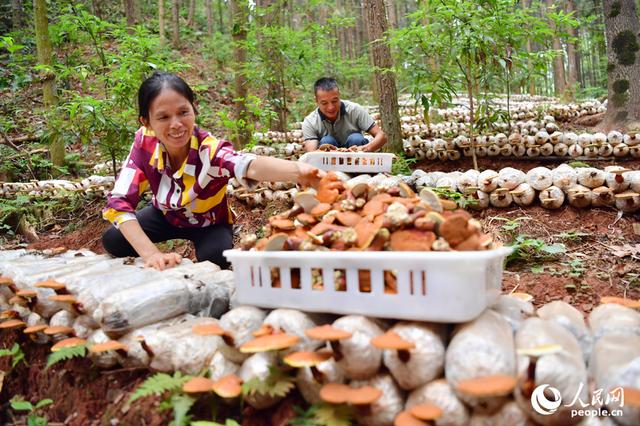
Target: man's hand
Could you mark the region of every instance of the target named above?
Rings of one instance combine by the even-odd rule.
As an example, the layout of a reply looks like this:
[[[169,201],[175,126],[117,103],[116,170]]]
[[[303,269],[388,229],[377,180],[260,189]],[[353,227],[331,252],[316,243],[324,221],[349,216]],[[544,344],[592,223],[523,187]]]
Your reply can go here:
[[[161,271],[167,268],[171,268],[181,263],[182,258],[179,254],[174,252],[168,253],[157,252],[145,258],[144,257],[146,267],[151,267]]]
[[[301,185],[303,188],[312,187],[316,189],[318,188],[320,181],[326,174],[326,172],[310,165],[306,163],[301,162],[297,162],[298,172],[297,183]]]

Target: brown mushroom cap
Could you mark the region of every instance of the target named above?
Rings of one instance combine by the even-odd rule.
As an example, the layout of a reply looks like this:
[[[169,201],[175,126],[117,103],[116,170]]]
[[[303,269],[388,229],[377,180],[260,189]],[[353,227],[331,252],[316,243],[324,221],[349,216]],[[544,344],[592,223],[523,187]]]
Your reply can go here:
[[[65,334],[69,334],[74,333],[74,329],[70,327],[62,326],[50,326],[52,327],[47,327],[44,331],[44,333],[48,335]]]
[[[285,349],[297,344],[300,340],[298,336],[283,333],[281,334],[276,334],[259,337],[248,342],[241,346],[240,352],[245,353],[251,353],[264,352]]]
[[[8,329],[25,327],[26,323],[18,319],[10,319],[1,323],[0,324],[0,329]]]
[[[38,294],[37,291],[28,289],[23,289],[16,292],[16,295],[22,297],[22,298],[31,299],[29,298],[37,297]]]
[[[47,280],[39,282],[35,284],[35,287],[40,288],[49,288],[54,290],[58,290],[66,288],[65,284],[49,279],[51,280]]]
[[[24,329],[23,332],[26,334],[31,334],[40,332],[48,328],[48,324],[36,324],[38,325],[31,326]]]
[[[428,188],[423,188],[419,194],[420,199],[428,205],[433,211],[438,212],[443,212],[443,206],[440,199],[436,193],[432,190]]]
[[[128,347],[124,344],[118,341],[111,340],[106,342],[92,345],[89,350],[92,353],[99,353],[111,351],[123,351],[128,352]]]
[[[224,398],[234,398],[238,396],[242,393],[242,388],[241,386],[242,382],[240,378],[234,374],[230,374],[223,377],[216,381],[213,385],[213,389],[215,393]]]
[[[51,351],[54,352],[58,351],[64,348],[78,346],[86,344],[88,342],[84,339],[83,339],[75,337],[71,337],[71,338],[64,339],[52,346]]]
[[[351,388],[351,393],[349,403],[355,405],[366,405],[371,404],[378,400],[382,395],[382,391],[374,387],[370,386],[364,386],[360,388]]]
[[[356,226],[362,218],[358,213],[350,211],[346,211],[342,212],[339,212],[335,215],[338,222],[345,226],[352,227]]]
[[[409,350],[415,348],[415,344],[412,342],[403,339],[398,333],[392,331],[388,331],[383,334],[372,339],[371,342],[375,347],[381,349],[404,350]]]
[[[322,400],[328,403],[333,404],[341,404],[349,402],[351,394],[351,389],[348,385],[337,383],[329,383],[322,386],[319,395]]]
[[[530,302],[533,300],[533,296],[527,293],[521,292],[516,292],[512,293],[507,294],[512,297],[514,297],[521,300],[525,302]]]
[[[427,423],[420,420],[415,417],[408,411],[404,411],[399,413],[394,420],[394,426],[427,426]]]
[[[338,328],[334,328],[330,323],[325,325],[316,327],[305,330],[305,335],[311,339],[329,341],[334,341],[346,339],[350,338],[352,335],[352,333]]]
[[[256,330],[251,334],[255,337],[260,337],[269,335],[274,334],[274,330],[272,326],[268,324],[262,324],[259,329]]]
[[[0,276],[0,285],[11,286],[9,285],[14,285],[14,281],[10,277],[6,276]]]
[[[65,303],[76,303],[77,299],[72,295],[68,294],[64,294],[60,295],[52,295],[47,298],[51,301]]]
[[[600,300],[600,304],[605,304],[609,303],[618,304],[631,308],[635,309],[640,308],[640,301],[620,297],[610,296],[603,296]]]
[[[183,384],[182,390],[186,393],[192,394],[197,393],[201,393],[212,392],[214,383],[211,379],[203,377],[194,377]]]
[[[410,410],[411,415],[421,420],[436,420],[442,416],[443,411],[440,407],[430,404],[422,404],[413,406]]]
[[[422,231],[415,229],[407,229],[393,232],[390,237],[390,248],[395,251],[430,251],[433,243],[436,239],[436,235],[430,231]]]
[[[289,354],[283,358],[284,363],[292,367],[298,368],[309,367],[315,366],[331,358],[332,354],[329,352],[313,352],[301,351]]]
[[[208,335],[212,335],[221,336],[227,333],[226,330],[222,329],[218,324],[211,323],[207,324],[202,324],[194,325],[192,328],[193,333],[199,335],[207,336]]]
[[[22,306],[23,306],[27,305],[28,301],[28,300],[22,297],[18,296],[12,296],[8,301],[9,304],[16,304]]]
[[[331,210],[332,206],[328,203],[320,203],[316,205],[310,210],[310,214],[316,217],[322,216]]]
[[[624,402],[628,405],[634,407],[640,407],[640,389],[627,387],[621,387],[624,395]]]
[[[20,318],[20,314],[17,311],[13,310],[9,309],[11,310],[6,310],[1,313],[0,314],[0,320],[5,319],[16,319]]]
[[[272,227],[280,230],[287,231],[294,230],[296,226],[295,225],[293,221],[289,219],[274,219],[270,221],[270,223]]]
[[[284,233],[278,233],[271,236],[266,240],[266,244],[264,248],[265,251],[279,251],[284,249],[285,243],[288,237],[288,235]]]
[[[512,392],[516,385],[516,379],[513,377],[505,375],[492,375],[479,378],[461,381],[457,386],[457,391],[465,395],[478,398],[503,396]]]

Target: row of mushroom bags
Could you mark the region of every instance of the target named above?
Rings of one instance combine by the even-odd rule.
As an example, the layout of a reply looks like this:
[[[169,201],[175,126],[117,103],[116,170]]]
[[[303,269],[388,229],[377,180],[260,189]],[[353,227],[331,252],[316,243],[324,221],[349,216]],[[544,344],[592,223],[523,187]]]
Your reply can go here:
[[[485,170],[481,172],[472,169],[464,172],[426,172],[420,169],[414,170],[411,175],[402,175],[390,176],[383,174],[372,175],[362,174],[353,178],[343,173],[337,173],[348,187],[367,182],[371,187],[384,187],[391,188],[403,181],[418,192],[424,188],[437,188],[463,194],[470,208],[481,210],[490,206],[502,208],[513,206],[530,206],[538,201],[543,208],[556,209],[567,203],[577,208],[600,207],[614,207],[624,212],[637,211],[640,207],[640,171],[633,171],[620,166],[609,166],[602,169],[591,167],[573,167],[563,163],[555,168],[537,167],[526,172],[510,167],[497,170]],[[232,180],[228,187],[229,194],[250,205],[263,205],[274,200],[279,201],[292,202],[299,192],[297,188],[284,184],[263,184],[251,191]]]
[[[584,319],[583,314],[565,302],[554,301],[535,309],[529,295],[518,293],[499,296],[495,303],[475,320],[459,325],[385,320],[355,315],[340,316],[307,313],[290,309],[265,310],[248,306],[223,307],[233,292],[232,277],[212,267],[212,280],[189,283],[181,280],[184,276],[203,275],[202,264],[186,265],[172,274],[150,277],[147,270],[131,264],[124,272],[134,284],[120,291],[102,288],[115,279],[103,269],[104,280],[97,271],[101,268],[118,269],[103,256],[75,251],[49,257],[22,251],[18,253],[0,252],[2,280],[2,329],[21,328],[37,343],[66,342],[70,336],[96,344],[110,344],[111,351],[92,351],[91,357],[99,367],[146,367],[161,371],[180,371],[196,375],[205,367],[214,381],[235,373],[244,383],[256,378],[263,380],[291,353],[324,353],[318,360],[295,363],[295,385],[308,403],[322,402],[321,389],[329,383],[346,384],[352,388],[368,386],[378,389],[381,395],[366,410],[358,411],[357,422],[364,425],[390,425],[404,411],[425,403],[441,409],[438,425],[557,425],[640,424],[640,322],[639,303],[624,299],[607,298]],[[531,401],[540,385],[552,388],[558,402],[552,415],[536,412]],[[257,409],[269,408],[282,398],[254,392],[245,396],[245,402]],[[295,336],[286,348],[268,343],[268,337]],[[36,258],[49,266],[35,273],[28,263]],[[591,417],[594,411],[616,413],[616,417]],[[81,294],[91,289],[95,301],[92,313],[88,297]],[[83,275],[91,284],[81,285]]]

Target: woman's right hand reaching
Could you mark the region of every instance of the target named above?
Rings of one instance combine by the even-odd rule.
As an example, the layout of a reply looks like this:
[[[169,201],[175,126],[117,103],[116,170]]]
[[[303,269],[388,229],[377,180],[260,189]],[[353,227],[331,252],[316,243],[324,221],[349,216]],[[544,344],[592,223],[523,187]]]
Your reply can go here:
[[[165,269],[171,268],[182,262],[182,258],[179,254],[174,252],[168,253],[157,252],[149,256],[144,258],[146,267],[151,267],[161,271]]]

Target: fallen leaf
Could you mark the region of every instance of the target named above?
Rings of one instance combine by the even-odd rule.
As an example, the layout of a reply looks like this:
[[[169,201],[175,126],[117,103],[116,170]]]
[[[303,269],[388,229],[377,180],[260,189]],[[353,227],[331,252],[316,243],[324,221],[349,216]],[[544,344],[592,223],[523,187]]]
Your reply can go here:
[[[625,244],[621,246],[610,246],[611,252],[614,256],[622,258],[629,256],[640,256],[640,244],[630,245],[632,244]]]
[[[640,223],[633,223],[632,225],[633,231],[635,235],[640,235]]]

